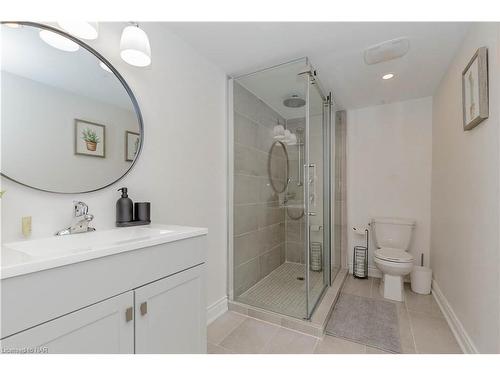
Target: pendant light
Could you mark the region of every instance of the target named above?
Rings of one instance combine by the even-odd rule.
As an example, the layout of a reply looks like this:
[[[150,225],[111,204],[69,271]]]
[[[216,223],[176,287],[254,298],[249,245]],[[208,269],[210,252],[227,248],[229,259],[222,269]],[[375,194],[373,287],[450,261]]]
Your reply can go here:
[[[79,49],[79,45],[67,38],[57,33],[47,30],[41,30],[39,33],[40,38],[45,42],[51,46],[60,50],[68,52],[74,52]]]
[[[147,34],[141,29],[137,23],[132,23],[132,24],[124,28],[121,36],[120,45],[120,57],[126,62],[131,65],[139,67],[144,67],[151,64],[151,50],[149,40]]]
[[[98,35],[98,22],[72,21],[62,21],[57,23],[62,29],[76,37],[83,39],[89,40],[93,40],[97,39]]]

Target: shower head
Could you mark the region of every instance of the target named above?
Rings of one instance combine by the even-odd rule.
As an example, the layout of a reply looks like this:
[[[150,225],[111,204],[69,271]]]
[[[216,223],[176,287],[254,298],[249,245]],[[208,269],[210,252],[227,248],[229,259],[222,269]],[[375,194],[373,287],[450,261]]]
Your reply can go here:
[[[292,95],[292,96],[288,98],[283,101],[284,106],[288,107],[289,108],[299,108],[304,106],[306,102],[305,101],[305,100],[301,98],[297,95]]]

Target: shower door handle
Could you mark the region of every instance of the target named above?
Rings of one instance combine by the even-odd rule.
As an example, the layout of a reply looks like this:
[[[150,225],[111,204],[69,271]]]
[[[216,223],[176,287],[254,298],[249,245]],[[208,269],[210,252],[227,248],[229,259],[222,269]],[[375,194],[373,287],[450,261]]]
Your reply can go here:
[[[302,175],[301,168],[302,170],[301,165],[302,163],[301,159],[301,144],[299,139],[297,144],[298,146],[298,179],[297,186],[302,186],[302,178],[301,173]]]
[[[315,208],[316,206],[316,178],[317,180],[316,173],[316,164],[314,163],[309,164],[307,179],[309,186],[308,192],[309,198],[308,196],[309,207]],[[312,178],[311,175],[311,168],[312,170]]]
[[[314,176],[312,179],[310,176],[310,169],[313,168],[313,177],[316,172],[316,164],[311,163],[311,164],[303,164],[304,170],[304,181],[307,181],[307,188],[304,188],[303,192],[304,196],[304,210],[307,216],[316,216],[316,212],[308,210],[312,207],[311,206],[315,205],[315,184],[316,182]]]

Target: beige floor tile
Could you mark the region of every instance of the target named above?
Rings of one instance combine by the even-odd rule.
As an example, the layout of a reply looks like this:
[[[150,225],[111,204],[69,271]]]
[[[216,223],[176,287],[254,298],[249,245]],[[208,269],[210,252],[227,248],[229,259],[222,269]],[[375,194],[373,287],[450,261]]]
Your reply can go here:
[[[403,353],[401,354],[417,354],[415,349],[414,345],[406,347],[403,346],[402,351],[403,349]]]
[[[235,353],[241,354],[262,353],[265,347],[276,333],[280,327],[275,325],[269,324],[252,318],[248,318],[231,332],[219,345]]]
[[[270,341],[266,346],[264,353],[275,354],[312,354],[318,340],[315,337],[303,334],[284,328],[279,328],[279,329]]]
[[[245,316],[229,311],[227,311],[208,326],[207,333],[207,342],[218,345],[224,338],[243,322],[246,318]]]
[[[431,294],[427,295],[423,295],[419,294],[413,292],[408,284],[405,284],[405,302],[407,307],[409,311],[413,311],[417,312],[426,313],[434,316],[443,318],[441,311],[434,298]]]
[[[457,353],[461,353],[460,348],[455,339],[445,319],[433,316],[429,314],[410,311],[409,314],[410,321],[413,331],[417,353],[422,354],[434,354]]]
[[[207,354],[234,354],[233,352],[229,351],[229,350],[214,344],[208,343],[207,348]]]
[[[351,341],[341,339],[336,337],[325,335],[323,339],[319,340],[314,353],[321,354],[364,354],[366,350],[364,345],[359,344]]]
[[[371,292],[370,296],[371,298],[385,300],[381,294],[380,293],[379,288],[381,280],[380,278],[374,278],[372,281],[371,288]]]
[[[401,347],[403,353],[408,354],[415,353],[415,347],[412,329],[408,313],[404,306],[398,309],[398,314],[400,337]]]
[[[346,279],[342,292],[344,293],[361,296],[366,297],[370,297],[371,293],[371,285],[373,280],[372,278],[366,279],[357,279],[350,275]]]
[[[366,346],[366,354],[394,354],[389,352],[375,348],[374,347]]]

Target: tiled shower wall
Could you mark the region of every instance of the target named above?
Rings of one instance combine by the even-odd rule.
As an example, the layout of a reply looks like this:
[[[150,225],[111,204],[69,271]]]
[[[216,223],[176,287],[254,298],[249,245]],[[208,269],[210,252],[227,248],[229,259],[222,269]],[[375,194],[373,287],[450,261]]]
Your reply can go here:
[[[268,157],[270,148],[273,142],[273,128],[277,123],[284,124],[284,119],[267,105],[235,81],[234,86],[234,247],[233,253],[234,269],[234,293],[236,297],[241,294],[275,269],[285,261],[285,213],[283,208],[279,203],[279,196],[271,189],[268,173]],[[273,157],[273,178],[278,183],[283,184],[285,176],[285,158]]]
[[[335,180],[334,233],[334,252],[332,255],[332,269],[333,273],[338,269],[347,267],[348,262],[346,258],[347,253],[347,223],[346,186],[347,186],[346,171],[346,111],[337,111],[335,114]]]

